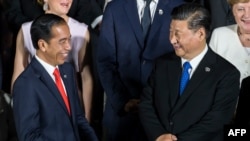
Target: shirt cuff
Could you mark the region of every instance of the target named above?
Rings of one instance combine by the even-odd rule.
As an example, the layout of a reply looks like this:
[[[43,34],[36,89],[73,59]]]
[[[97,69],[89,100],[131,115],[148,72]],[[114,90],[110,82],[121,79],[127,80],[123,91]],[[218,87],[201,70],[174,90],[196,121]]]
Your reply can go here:
[[[102,21],[103,15],[101,15],[97,17],[91,24],[91,26],[93,29]]]

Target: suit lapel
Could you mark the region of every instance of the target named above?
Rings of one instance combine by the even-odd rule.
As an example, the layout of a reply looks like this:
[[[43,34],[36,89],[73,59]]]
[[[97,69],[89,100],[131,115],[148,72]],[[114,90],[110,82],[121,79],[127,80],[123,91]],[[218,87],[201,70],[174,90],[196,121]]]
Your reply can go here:
[[[66,91],[70,105],[71,113],[72,116],[76,115],[74,113],[75,111],[71,109],[77,109],[73,106],[76,105],[72,103],[75,103],[74,99],[74,95],[71,94],[75,93],[74,91],[74,87],[71,86],[75,85],[70,83],[72,82],[68,79],[73,79],[71,78],[75,76],[72,76],[70,72],[66,71],[66,69],[63,69],[65,68],[61,65],[62,66],[59,66],[60,71],[63,82],[65,86]]]
[[[196,69],[193,75],[187,85],[182,95],[179,99],[177,104],[175,108],[177,109],[181,107],[184,102],[185,104],[185,102],[199,86],[202,82],[206,80],[206,78],[210,76],[209,74],[213,71],[213,64],[215,61],[215,56],[209,48],[208,51],[199,64]]]
[[[168,68],[168,80],[169,78],[168,82],[172,82],[168,85],[170,85],[170,92],[169,90],[170,95],[171,103],[170,102],[171,107],[174,107],[178,99],[179,95],[179,85],[175,85],[178,84],[179,84],[180,79],[181,75],[182,68],[181,67],[181,62],[180,58],[177,59],[169,61]]]
[[[149,34],[149,38],[147,39],[153,39],[151,38],[155,36],[155,34],[159,34],[159,30],[163,23],[166,24],[168,24],[163,22],[166,21],[166,18],[170,18],[170,15],[168,15],[172,12],[168,10],[170,9],[167,9],[168,6],[167,5],[169,2],[169,0],[159,0],[157,7],[155,11],[155,12],[152,24],[150,28]]]
[[[124,8],[130,23],[133,29],[133,30],[138,42],[139,43],[141,48],[145,47],[144,46],[144,41],[143,37],[142,28],[140,22],[138,13],[137,4],[136,0],[126,0],[126,2],[124,6]]]
[[[34,67],[35,72],[37,72],[38,77],[40,77],[41,82],[45,84],[47,88],[51,91],[51,94],[55,97],[56,101],[60,104],[66,113],[68,114],[68,112],[65,105],[60,93],[54,81],[53,80],[42,65],[34,58],[36,57],[34,57],[31,63],[32,63],[33,69]]]

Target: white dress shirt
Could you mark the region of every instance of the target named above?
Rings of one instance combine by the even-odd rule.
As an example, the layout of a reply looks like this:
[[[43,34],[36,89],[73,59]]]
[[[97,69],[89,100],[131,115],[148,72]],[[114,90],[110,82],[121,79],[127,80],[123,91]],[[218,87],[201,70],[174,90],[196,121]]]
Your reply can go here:
[[[197,56],[191,60],[189,62],[192,68],[190,69],[189,70],[190,78],[191,78],[194,72],[203,58],[207,52],[208,51],[208,47],[206,44],[206,46],[202,52]],[[181,61],[182,59],[182,67],[183,65],[186,61],[189,61],[182,58]]]
[[[145,6],[146,6],[146,2],[143,0],[137,0],[137,5],[139,17],[139,18],[141,22],[141,19],[143,15]],[[150,4],[150,10],[151,16],[152,22],[154,17],[154,16],[157,5],[159,0],[152,0]]]
[[[41,59],[36,55],[35,54],[35,58],[38,60],[39,64],[40,62],[41,64],[45,69],[51,77],[56,84],[55,77],[53,74],[56,67],[57,68],[59,69],[58,66],[55,67],[49,64]],[[63,81],[61,77],[61,81],[63,85],[66,96],[67,94],[67,92]]]

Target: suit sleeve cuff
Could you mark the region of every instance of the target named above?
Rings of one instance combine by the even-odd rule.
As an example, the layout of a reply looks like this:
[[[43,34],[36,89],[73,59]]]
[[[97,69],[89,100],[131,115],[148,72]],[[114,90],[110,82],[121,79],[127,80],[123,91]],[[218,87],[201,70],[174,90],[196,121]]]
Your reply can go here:
[[[91,24],[91,26],[93,29],[102,21],[103,15],[101,15],[97,17]]]

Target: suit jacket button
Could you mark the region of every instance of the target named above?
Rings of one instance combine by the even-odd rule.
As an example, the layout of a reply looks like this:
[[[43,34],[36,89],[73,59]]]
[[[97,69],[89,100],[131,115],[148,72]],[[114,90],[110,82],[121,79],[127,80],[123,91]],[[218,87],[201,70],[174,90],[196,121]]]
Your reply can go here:
[[[171,127],[174,123],[172,121],[169,122],[169,123]]]
[[[142,64],[144,65],[146,62],[144,59]]]

